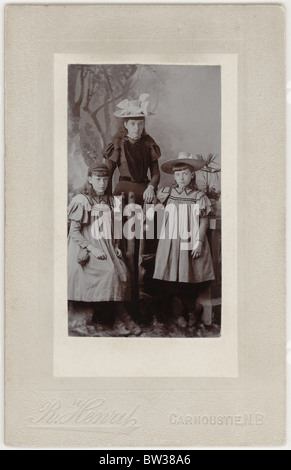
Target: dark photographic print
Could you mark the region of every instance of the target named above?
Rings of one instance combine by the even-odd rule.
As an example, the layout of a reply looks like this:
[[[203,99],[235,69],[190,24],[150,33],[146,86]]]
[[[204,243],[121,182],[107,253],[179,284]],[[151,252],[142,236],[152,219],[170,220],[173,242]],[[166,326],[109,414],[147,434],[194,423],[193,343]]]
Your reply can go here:
[[[99,337],[215,338],[221,335],[221,70],[219,66],[181,65],[84,65],[68,66],[68,327],[70,336]]]

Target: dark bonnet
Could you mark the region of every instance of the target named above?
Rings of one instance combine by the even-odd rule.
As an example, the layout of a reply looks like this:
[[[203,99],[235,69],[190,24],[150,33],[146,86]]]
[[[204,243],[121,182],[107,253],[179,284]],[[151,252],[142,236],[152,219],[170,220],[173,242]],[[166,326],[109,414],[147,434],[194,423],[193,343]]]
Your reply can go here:
[[[109,172],[108,168],[105,164],[96,162],[92,162],[89,167],[88,170],[88,174],[89,176],[93,174],[99,176],[104,176],[102,177],[109,176]]]

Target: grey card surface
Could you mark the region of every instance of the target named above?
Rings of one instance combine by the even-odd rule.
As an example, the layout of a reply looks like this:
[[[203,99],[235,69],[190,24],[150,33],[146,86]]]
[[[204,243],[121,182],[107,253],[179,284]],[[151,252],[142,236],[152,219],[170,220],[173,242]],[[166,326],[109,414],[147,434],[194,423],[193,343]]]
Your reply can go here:
[[[285,11],[281,5],[166,5],[16,6],[6,7],[5,38],[6,208],[6,329],[5,428],[7,446],[93,446],[97,447],[176,446],[282,446],[285,441],[285,111]],[[158,219],[160,235],[151,229]],[[106,229],[113,236],[99,237]]]

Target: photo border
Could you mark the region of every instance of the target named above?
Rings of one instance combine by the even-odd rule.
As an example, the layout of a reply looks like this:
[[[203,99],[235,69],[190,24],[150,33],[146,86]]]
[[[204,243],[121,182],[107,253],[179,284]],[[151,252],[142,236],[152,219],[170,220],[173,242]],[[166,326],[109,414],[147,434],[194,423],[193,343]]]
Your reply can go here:
[[[133,376],[156,377],[238,377],[237,289],[237,266],[236,231],[237,151],[238,112],[237,105],[237,54],[215,55],[187,55],[174,57],[170,55],[158,56],[153,55],[143,56],[143,64],[158,65],[221,66],[221,85],[222,169],[222,213],[227,214],[227,218],[222,217],[222,332],[220,338],[106,338],[81,338],[68,336],[68,320],[64,313],[67,303],[67,289],[63,281],[67,281],[67,227],[64,223],[67,217],[67,189],[62,183],[68,174],[67,151],[67,82],[68,66],[72,64],[140,64],[139,55],[124,55],[121,60],[119,56],[106,54],[93,56],[56,54],[54,63],[55,67],[54,81],[55,85],[55,133],[54,160],[55,190],[54,231],[55,229],[54,300],[55,323],[54,364],[55,376],[64,377],[129,377]],[[187,361],[181,369],[181,360],[187,357],[199,357],[199,361]],[[86,357],[98,357],[101,361],[88,363]]]

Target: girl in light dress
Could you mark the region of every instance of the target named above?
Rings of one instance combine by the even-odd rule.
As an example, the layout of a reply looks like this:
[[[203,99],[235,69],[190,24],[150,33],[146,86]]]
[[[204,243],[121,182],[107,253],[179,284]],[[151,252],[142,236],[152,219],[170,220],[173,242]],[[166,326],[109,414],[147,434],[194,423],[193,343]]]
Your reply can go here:
[[[140,334],[141,330],[137,324],[131,320],[125,308],[125,302],[130,301],[130,284],[129,273],[117,244],[114,240],[113,233],[113,221],[114,199],[107,191],[109,180],[109,172],[106,165],[95,163],[88,170],[88,179],[80,194],[73,197],[68,209],[68,218],[70,222],[70,229],[68,241],[68,300],[72,303],[81,303],[94,306],[95,310],[93,317],[93,323],[97,323],[97,311],[107,310],[108,305],[113,306],[117,312],[115,330],[121,335]],[[99,324],[97,329],[101,330],[103,326]],[[107,327],[104,327],[104,335]]]
[[[163,281],[167,291],[173,296],[183,294],[183,298],[192,299],[199,297],[204,300],[199,307],[203,307],[202,323],[209,327],[212,322],[212,308],[210,294],[210,282],[215,279],[210,249],[207,237],[208,221],[208,216],[211,212],[211,204],[204,192],[198,189],[195,180],[195,172],[201,169],[205,163],[203,159],[181,152],[177,159],[165,162],[160,168],[166,173],[174,175],[175,182],[174,186],[166,186],[159,191],[157,198],[165,207],[163,227],[159,236],[159,242],[157,251],[154,275],[154,279]],[[189,326],[193,327],[197,319],[196,315],[198,306],[195,300],[189,313]]]

